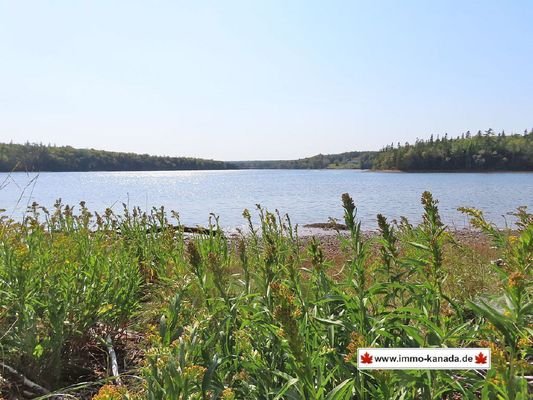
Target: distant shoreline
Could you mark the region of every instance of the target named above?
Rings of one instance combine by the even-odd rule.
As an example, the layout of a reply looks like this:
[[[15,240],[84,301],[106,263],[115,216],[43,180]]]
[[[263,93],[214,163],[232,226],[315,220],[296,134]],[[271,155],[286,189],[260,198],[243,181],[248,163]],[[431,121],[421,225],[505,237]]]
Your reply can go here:
[[[311,170],[355,170],[377,172],[439,173],[448,172],[458,173],[471,172],[481,173],[502,172],[533,172],[533,129],[530,133],[506,135],[502,132],[497,134],[490,128],[484,136],[480,130],[477,135],[464,134],[455,138],[448,138],[447,134],[440,139],[418,140],[413,144],[389,145],[378,151],[352,151],[335,154],[318,154],[310,157],[288,160],[223,161],[190,157],[158,156],[143,154],[39,144],[28,142],[24,144],[0,143],[0,172],[77,172],[192,171],[262,169]]]
[[[443,169],[435,170],[386,170],[373,169],[369,170],[364,170],[370,172],[395,173],[532,173],[533,170],[441,170]]]
[[[214,171],[218,172],[231,171],[358,171],[372,173],[402,173],[409,174],[446,173],[454,173],[458,174],[467,173],[485,174],[500,173],[533,173],[533,170],[411,170],[369,169],[347,168],[258,168],[225,168],[223,169],[141,169],[134,169],[112,170],[107,169],[97,170],[27,170],[29,171],[17,170],[12,171],[4,170],[0,170],[0,173],[9,174],[11,173],[22,174],[57,173],[87,173],[92,172],[96,173],[107,172],[205,172]]]

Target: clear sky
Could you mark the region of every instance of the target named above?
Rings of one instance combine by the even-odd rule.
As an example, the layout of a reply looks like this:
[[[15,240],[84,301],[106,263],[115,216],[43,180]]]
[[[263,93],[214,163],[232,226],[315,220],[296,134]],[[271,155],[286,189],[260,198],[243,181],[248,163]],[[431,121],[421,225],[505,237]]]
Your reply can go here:
[[[177,156],[192,156],[225,160],[298,158],[323,153],[378,149],[384,145],[446,132],[453,136],[467,130],[489,129],[519,132],[533,127],[533,1],[254,1],[48,1],[0,0],[0,141],[33,142]]]

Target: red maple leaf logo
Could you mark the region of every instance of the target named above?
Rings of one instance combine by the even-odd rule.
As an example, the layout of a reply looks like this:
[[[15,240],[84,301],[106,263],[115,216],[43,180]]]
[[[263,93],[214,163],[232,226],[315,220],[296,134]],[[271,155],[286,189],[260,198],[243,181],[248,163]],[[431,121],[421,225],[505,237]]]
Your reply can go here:
[[[369,364],[373,363],[373,356],[372,356],[367,352],[364,353],[366,354],[361,355],[361,362],[364,364]]]
[[[476,356],[475,357],[475,363],[478,364],[483,364],[487,363],[487,356],[486,356],[481,352]]]

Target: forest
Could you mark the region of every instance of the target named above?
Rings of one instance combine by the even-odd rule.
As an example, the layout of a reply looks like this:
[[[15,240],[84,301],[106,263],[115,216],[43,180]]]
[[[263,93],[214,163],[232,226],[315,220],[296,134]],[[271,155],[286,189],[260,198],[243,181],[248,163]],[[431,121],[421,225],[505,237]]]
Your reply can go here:
[[[449,138],[447,134],[441,137],[432,135],[428,140],[418,140],[413,144],[408,143],[388,146],[378,153],[372,161],[372,168],[379,170],[398,170],[413,171],[422,170],[433,171],[437,170],[448,171],[487,171],[500,170],[533,171],[533,131],[524,131],[523,135],[518,134],[506,135],[504,131],[496,134],[491,128],[483,132],[479,131],[473,135],[469,131],[456,138]]]
[[[441,136],[431,135],[428,140],[417,139],[414,144],[407,143],[386,146],[379,151],[357,151],[325,155],[321,154],[311,157],[294,160],[264,161],[252,161],[234,162],[239,168],[272,169],[360,169],[414,171],[496,171],[500,170],[519,171],[533,171],[533,129],[522,134],[507,135],[504,131],[496,134],[491,128],[483,132],[479,130],[475,135],[468,131],[455,138],[449,138],[447,133]]]
[[[367,151],[363,152],[357,151],[349,152],[335,154],[328,154],[326,155],[320,154],[310,157],[294,160],[280,160],[258,161],[237,161],[231,162],[239,168],[244,169],[368,169],[372,168],[372,160],[376,153],[373,151]]]
[[[498,133],[491,129],[472,134],[470,130],[452,139],[447,133],[441,136],[431,135],[428,140],[417,139],[414,144],[406,143],[391,144],[378,151],[354,151],[336,154],[320,154],[310,157],[293,160],[242,161],[227,162],[194,158],[153,156],[146,154],[115,152],[90,149],[78,149],[68,146],[55,146],[39,144],[0,144],[0,172],[21,171],[134,171],[177,170],[244,169],[356,169],[379,170],[426,171],[533,171],[533,129],[522,134],[507,134],[503,131]]]
[[[57,146],[38,144],[8,144],[0,143],[0,172],[23,171],[130,171],[177,170],[186,170],[227,169],[233,167],[226,162],[195,158],[154,156],[143,154],[105,151],[92,149],[78,149],[68,146]]]

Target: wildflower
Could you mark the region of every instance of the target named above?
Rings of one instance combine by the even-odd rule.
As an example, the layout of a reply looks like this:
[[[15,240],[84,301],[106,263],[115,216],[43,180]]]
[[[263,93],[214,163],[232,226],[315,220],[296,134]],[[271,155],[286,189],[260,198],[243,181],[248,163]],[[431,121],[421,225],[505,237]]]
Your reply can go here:
[[[345,362],[349,363],[350,362],[357,362],[357,349],[365,346],[365,341],[364,337],[360,334],[356,332],[351,332],[351,339],[347,346],[347,353],[344,358]]]
[[[273,282],[270,286],[271,287],[274,299],[277,304],[274,309],[273,313],[275,320],[279,322],[282,328],[291,350],[296,358],[299,359],[303,356],[303,343],[298,329],[297,318],[302,315],[301,309],[297,306],[295,297],[287,286],[277,282]]]
[[[165,367],[166,363],[164,359],[162,358],[158,358],[156,361],[156,365],[158,369],[163,369]]]
[[[246,264],[246,244],[245,240],[241,238],[238,242],[237,245],[237,252],[242,263],[245,264]]]
[[[353,200],[347,192],[342,195],[342,200],[344,211],[344,218],[347,228],[352,232],[356,225],[355,221],[356,208]]]
[[[95,212],[96,220],[96,224],[99,229],[103,227],[104,223],[102,216],[99,213]]]
[[[198,268],[201,262],[201,256],[194,241],[190,240],[187,244],[187,249],[188,259],[191,265],[196,269]]]
[[[270,284],[270,286],[274,295],[278,297],[281,300],[291,304],[295,302],[295,297],[291,292],[287,286],[278,282],[274,282]]]
[[[267,212],[266,215],[266,219],[268,224],[273,225],[271,226],[275,229],[277,229],[277,225],[276,216],[273,214],[269,212]]]
[[[265,256],[265,260],[266,264],[271,265],[275,263],[277,253],[277,249],[276,245],[270,237],[266,237]]]
[[[377,217],[378,226],[381,232],[385,237],[389,231],[389,226],[387,223],[386,216],[385,218],[382,214],[378,214]]]
[[[180,337],[179,339],[180,343],[187,343],[187,344],[191,342],[193,337],[192,336],[194,331],[197,327],[197,323],[193,325],[188,325],[183,328],[183,332]]]
[[[453,309],[448,305],[450,304],[441,304],[441,314],[444,316],[450,317],[454,315]]]
[[[234,380],[237,381],[241,381],[245,382],[249,380],[250,376],[249,375],[245,370],[242,370],[234,376]]]
[[[343,207],[350,213],[352,213],[355,209],[355,205],[353,200],[348,193],[344,193],[341,198],[342,198]]]
[[[429,191],[425,191],[422,195],[421,201],[425,211],[423,218],[425,224],[432,224],[436,226],[443,226],[438,212],[438,206],[437,208],[438,201],[433,199],[432,195]]]
[[[531,337],[523,337],[519,339],[518,343],[518,347],[520,348],[527,349],[525,350],[533,348],[533,338]]]
[[[106,384],[100,388],[99,392],[91,400],[119,400],[123,398],[125,394],[125,390],[114,385]]]
[[[194,365],[186,367],[185,366],[183,373],[186,378],[192,380],[198,381],[202,380],[204,375],[207,370],[208,369],[204,367],[199,365]]]
[[[72,217],[73,215],[73,208],[68,205],[66,205],[64,209],[64,213],[65,217]]]
[[[503,380],[502,380],[497,377],[495,377],[490,379],[490,383],[495,386],[500,386],[504,383]]]
[[[313,237],[310,243],[309,248],[309,254],[311,255],[311,259],[312,263],[315,268],[320,268],[323,264],[325,260],[322,248],[319,241],[314,237]]]
[[[484,347],[489,347],[491,350],[491,360],[494,365],[501,366],[505,368],[507,368],[506,363],[506,354],[505,350],[498,346],[496,343],[484,341],[479,343],[483,343]]]
[[[327,346],[322,346],[320,350],[320,355],[324,355],[331,354],[335,352],[335,348]]]
[[[145,353],[146,357],[149,358],[156,358],[158,353],[157,348],[153,347],[151,348],[149,348]]]
[[[294,318],[298,318],[302,316],[302,312],[300,308],[296,308],[296,309],[292,311],[291,316]]]
[[[514,288],[521,288],[524,282],[525,277],[522,273],[518,272],[514,272],[509,276],[508,283],[509,287]]]
[[[222,397],[220,397],[224,400],[233,400],[236,398],[235,395],[234,391],[230,388],[225,388],[222,393]]]
[[[225,282],[227,277],[227,273],[226,268],[223,267],[218,253],[213,252],[209,252],[207,259],[208,263],[209,270],[214,274],[215,279],[219,282]]]
[[[531,367],[527,360],[523,359],[521,359],[516,361],[515,360],[515,365],[518,370],[525,371],[529,371]]]
[[[248,352],[252,350],[252,345],[250,339],[250,334],[244,329],[239,329],[235,331],[235,340],[242,352]]]

